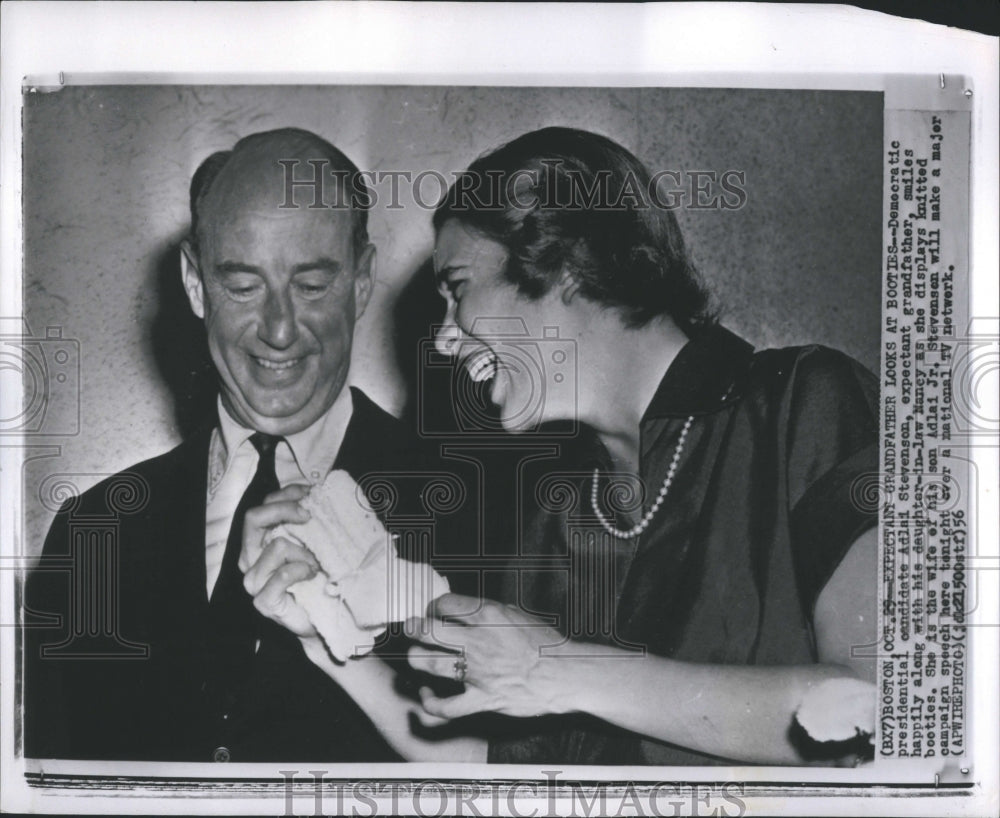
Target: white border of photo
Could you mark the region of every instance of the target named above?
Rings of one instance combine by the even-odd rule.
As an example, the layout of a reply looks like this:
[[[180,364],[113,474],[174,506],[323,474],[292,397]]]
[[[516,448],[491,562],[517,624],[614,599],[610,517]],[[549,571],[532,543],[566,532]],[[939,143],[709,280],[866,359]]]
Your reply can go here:
[[[998,51],[996,38],[842,6],[696,3],[650,5],[393,3],[9,3],[2,5],[0,113],[2,147],[0,316],[21,314],[21,112],[23,83],[43,89],[68,84],[411,84],[577,86],[660,86],[884,90],[894,74],[960,76],[972,92],[971,215],[971,315],[997,323],[998,272]],[[739,798],[729,800],[720,785],[661,799],[665,814],[738,814],[738,801],[752,814],[808,814],[995,815],[998,795],[998,583],[983,581],[970,637],[977,679],[969,687],[974,785],[957,790],[937,791],[922,777],[913,783],[890,782],[873,767],[854,770],[779,768],[570,768],[560,776],[564,781],[744,782]],[[15,641],[17,570],[0,570],[0,636],[0,740],[4,812],[308,814],[317,809],[305,770],[291,810],[290,789],[259,783],[281,778],[280,765],[228,765],[224,785],[211,765],[60,762],[45,769],[72,774],[75,784],[50,793],[26,786],[13,728],[17,686]],[[539,768],[411,764],[407,765],[332,765],[327,780],[400,781],[404,796],[362,799],[355,814],[374,814],[374,809],[440,815],[436,793],[420,806],[404,782],[547,781]],[[22,568],[20,476],[24,453],[6,438],[0,448],[0,568]],[[984,570],[997,562],[998,448],[994,437],[973,453],[982,484],[974,504],[979,540],[975,556]],[[509,787],[499,800],[488,793],[475,802],[480,814],[572,814],[572,802],[522,789],[511,802]],[[6,389],[1,417],[18,416],[20,395]],[[986,393],[983,417],[998,418],[997,395]],[[619,795],[607,803],[631,809]],[[333,812],[339,804],[328,798],[323,811]]]

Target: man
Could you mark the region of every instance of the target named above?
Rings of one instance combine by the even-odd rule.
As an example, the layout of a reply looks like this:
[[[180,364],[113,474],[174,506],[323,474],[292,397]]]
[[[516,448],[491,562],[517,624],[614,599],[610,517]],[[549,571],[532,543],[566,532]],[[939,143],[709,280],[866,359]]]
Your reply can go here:
[[[55,518],[44,548],[46,559],[69,554],[79,563],[86,536],[80,524],[114,513],[112,495],[125,477],[143,499],[118,515],[111,596],[117,604],[111,648],[102,658],[66,650],[80,617],[71,583],[81,580],[66,571],[35,571],[26,588],[26,609],[37,614],[61,614],[60,626],[27,629],[25,749],[28,757],[210,761],[391,761],[399,758],[346,692],[306,658],[296,636],[253,610],[238,564],[244,513],[281,485],[320,482],[331,468],[347,469],[355,479],[372,472],[418,471],[423,458],[398,423],[356,389],[347,389],[354,327],[373,291],[375,250],[367,238],[366,192],[357,167],[336,148],[308,131],[284,129],[245,137],[230,151],[213,155],[196,171],[191,188],[192,231],[182,247],[182,281],[193,311],[203,319],[220,388],[216,420],[169,453],[137,465],[68,502]],[[288,183],[312,173],[326,185],[320,192],[329,207],[314,207],[314,192]],[[297,191],[302,207],[287,197]]]

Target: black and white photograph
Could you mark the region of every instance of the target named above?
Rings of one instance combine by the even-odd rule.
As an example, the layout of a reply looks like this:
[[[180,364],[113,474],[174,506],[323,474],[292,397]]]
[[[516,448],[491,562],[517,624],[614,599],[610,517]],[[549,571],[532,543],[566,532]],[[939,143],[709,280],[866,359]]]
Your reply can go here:
[[[446,57],[439,71],[301,68],[286,54],[289,73],[241,65],[236,74],[178,63],[176,69],[4,72],[5,116],[15,102],[20,132],[4,135],[4,171],[15,170],[21,187],[4,201],[3,416],[4,589],[4,779],[18,781],[17,810],[303,814],[773,814],[809,808],[848,815],[856,798],[911,795],[911,814],[974,814],[995,791],[995,728],[996,537],[983,495],[995,482],[997,321],[969,271],[997,261],[979,202],[997,167],[975,176],[979,140],[996,130],[996,107],[958,64],[931,70],[705,76],[652,64],[594,74],[577,62],[529,72],[462,72]],[[406,4],[373,4],[358,19],[335,3],[338,39],[390,20],[427,30],[433,19]],[[462,55],[502,42],[465,20]]]

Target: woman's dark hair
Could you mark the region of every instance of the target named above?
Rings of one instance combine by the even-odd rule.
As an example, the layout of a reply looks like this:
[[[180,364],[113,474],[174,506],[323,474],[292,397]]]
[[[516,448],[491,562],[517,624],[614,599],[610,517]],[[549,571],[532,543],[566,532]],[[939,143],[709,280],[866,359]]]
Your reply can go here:
[[[538,299],[569,274],[575,282],[577,292],[591,301],[619,309],[628,327],[641,327],[657,316],[668,314],[690,336],[715,321],[708,311],[708,295],[688,257],[675,216],[655,195],[648,170],[627,150],[606,137],[572,128],[550,127],[526,134],[477,159],[452,185],[432,218],[436,231],[452,218],[508,249],[505,277],[525,296]]]

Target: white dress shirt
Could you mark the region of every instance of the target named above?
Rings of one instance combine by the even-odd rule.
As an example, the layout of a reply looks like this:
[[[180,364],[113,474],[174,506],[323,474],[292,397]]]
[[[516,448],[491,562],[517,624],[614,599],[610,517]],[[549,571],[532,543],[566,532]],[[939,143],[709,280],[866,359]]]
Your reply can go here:
[[[255,431],[239,425],[225,409],[220,398],[218,406],[219,426],[213,431],[209,451],[206,523],[206,589],[209,599],[220,571],[234,512],[257,469],[258,453],[249,439]],[[322,482],[331,469],[342,444],[353,410],[350,390],[345,386],[327,412],[307,428],[286,438],[275,450],[275,472],[281,487],[296,483],[316,484]]]

